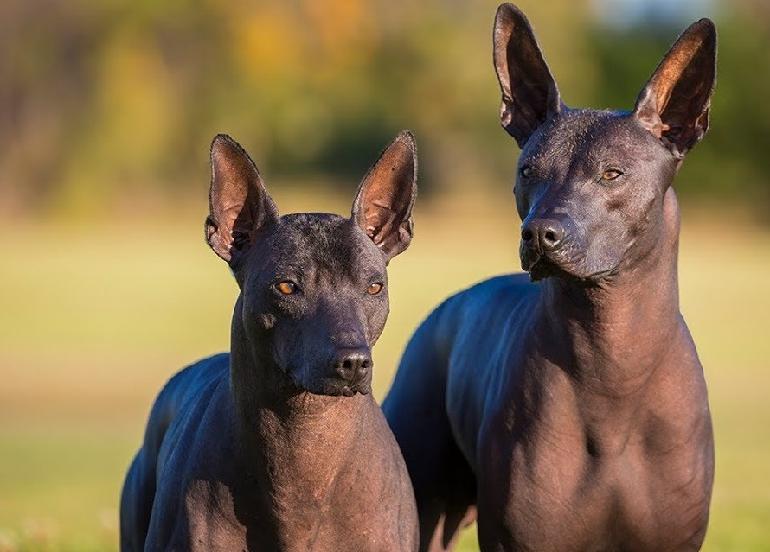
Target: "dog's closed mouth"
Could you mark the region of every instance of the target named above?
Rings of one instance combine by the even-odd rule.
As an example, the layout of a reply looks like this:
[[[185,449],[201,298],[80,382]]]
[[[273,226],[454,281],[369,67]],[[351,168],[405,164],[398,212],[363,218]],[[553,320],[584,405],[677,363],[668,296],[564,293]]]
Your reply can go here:
[[[537,281],[547,277],[560,275],[568,277],[572,276],[558,264],[546,256],[540,254],[535,260],[530,263],[527,269],[530,275],[531,282]]]
[[[571,271],[569,267],[561,264],[544,255],[540,255],[533,261],[529,263],[527,270],[530,276],[530,280],[534,282],[549,277],[559,277],[567,279],[589,286],[600,286],[613,278],[617,273],[617,268],[608,269],[595,272],[585,276],[577,274]]]
[[[362,383],[347,384],[341,385],[335,382],[328,381],[319,388],[315,389],[307,389],[306,391],[313,395],[339,397],[354,397],[356,394],[367,395],[371,393],[371,385]]]
[[[341,388],[341,394],[346,397],[351,397],[358,393],[362,395],[368,395],[371,391],[371,386],[365,386],[357,385],[351,386],[346,385]]]

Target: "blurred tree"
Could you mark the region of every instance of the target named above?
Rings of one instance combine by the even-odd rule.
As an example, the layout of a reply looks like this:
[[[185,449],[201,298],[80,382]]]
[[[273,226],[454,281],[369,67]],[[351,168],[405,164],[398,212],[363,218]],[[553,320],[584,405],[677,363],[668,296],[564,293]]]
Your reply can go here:
[[[321,178],[350,188],[374,156],[401,127],[416,130],[421,152],[421,189],[447,190],[447,196],[480,186],[510,186],[516,149],[498,126],[499,93],[491,65],[491,25],[497,2],[348,0],[233,3],[220,0],[125,1],[53,0],[6,0],[0,4],[0,188],[3,211],[98,211],[108,205],[144,195],[198,193],[206,186],[207,145],[216,132],[229,132],[248,147],[263,170],[293,182]],[[724,5],[718,16],[720,35],[719,87],[714,101],[712,134],[685,166],[681,189],[685,194],[756,204],[767,198],[768,157],[763,152],[770,125],[770,106],[764,101],[770,92],[768,8],[761,0],[742,0]],[[520,3],[532,21],[568,105],[628,106],[681,26],[681,22],[611,26],[595,10],[608,2],[527,0]]]

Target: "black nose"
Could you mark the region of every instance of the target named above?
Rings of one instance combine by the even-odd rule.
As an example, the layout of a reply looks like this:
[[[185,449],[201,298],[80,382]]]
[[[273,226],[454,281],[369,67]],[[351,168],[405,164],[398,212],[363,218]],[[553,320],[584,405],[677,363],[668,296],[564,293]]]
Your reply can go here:
[[[338,351],[334,364],[334,368],[337,375],[345,381],[351,384],[357,384],[363,382],[369,376],[373,363],[369,351],[362,349],[349,349],[347,350]]]
[[[542,251],[552,251],[558,248],[562,242],[565,234],[564,226],[558,221],[551,219],[535,219],[525,223],[522,228],[522,241],[530,248]]]

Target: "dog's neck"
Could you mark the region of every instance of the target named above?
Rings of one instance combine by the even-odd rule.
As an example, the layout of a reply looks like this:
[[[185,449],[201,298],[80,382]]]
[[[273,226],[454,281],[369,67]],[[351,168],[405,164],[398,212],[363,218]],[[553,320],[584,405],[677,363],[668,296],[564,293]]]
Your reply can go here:
[[[234,323],[231,356],[231,392],[233,396],[236,463],[244,480],[250,481],[256,516],[262,519],[278,541],[291,541],[296,534],[303,534],[320,521],[319,512],[329,512],[331,504],[339,504],[341,491],[335,485],[341,473],[352,465],[345,459],[360,457],[368,441],[364,437],[374,404],[372,395],[348,397],[321,396],[298,390],[261,347],[250,347],[241,327]]]
[[[558,362],[582,391],[610,397],[626,397],[643,388],[672,343],[681,337],[677,279],[677,259],[679,224],[679,215],[673,188],[665,194],[662,221],[658,228],[654,252],[630,264],[601,286],[592,287],[561,278],[549,278],[544,282],[541,300],[543,332],[565,346],[558,348],[567,356]]]

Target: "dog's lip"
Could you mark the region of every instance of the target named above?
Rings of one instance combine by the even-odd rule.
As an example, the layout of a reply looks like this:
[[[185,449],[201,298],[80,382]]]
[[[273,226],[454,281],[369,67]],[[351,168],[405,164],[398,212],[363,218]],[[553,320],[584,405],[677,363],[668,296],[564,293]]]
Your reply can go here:
[[[339,396],[351,397],[356,394],[367,395],[372,392],[371,381],[369,378],[362,378],[353,382],[347,382],[340,386],[340,379],[332,377],[307,385],[303,383],[294,370],[284,370],[289,377],[289,383],[294,390],[320,396],[341,397]]]
[[[323,396],[337,396],[352,397],[357,394],[366,395],[371,393],[371,385],[369,384],[359,383],[339,385],[335,382],[329,382],[328,384],[324,384],[318,390],[308,390],[310,393]]]
[[[616,268],[602,270],[586,275],[577,274],[570,269],[569,263],[556,261],[546,254],[540,254],[530,261],[525,269],[530,275],[533,281],[539,280],[547,277],[560,276],[586,283],[596,283],[614,276],[617,272]]]
[[[537,257],[534,261],[530,262],[528,268],[526,269],[529,273],[532,280],[535,281],[548,277],[557,275],[561,273],[567,275],[568,273],[558,264],[543,255]]]
[[[351,397],[358,393],[362,395],[368,395],[371,391],[371,387],[368,385],[362,385],[358,384],[353,386],[345,385],[341,388],[342,395],[347,397]]]
[[[531,272],[539,270],[544,270],[548,272],[552,272],[561,270],[566,272],[562,267],[562,263],[556,261],[546,254],[539,254],[529,249],[529,254],[524,256],[522,260],[523,269],[531,273]]]
[[[339,386],[337,382],[333,380],[327,380],[319,384],[307,386],[302,383],[290,372],[289,384],[294,394],[305,394],[317,397],[329,397],[346,398],[353,397],[357,394],[364,395],[369,395],[372,391],[371,382],[359,382]]]

